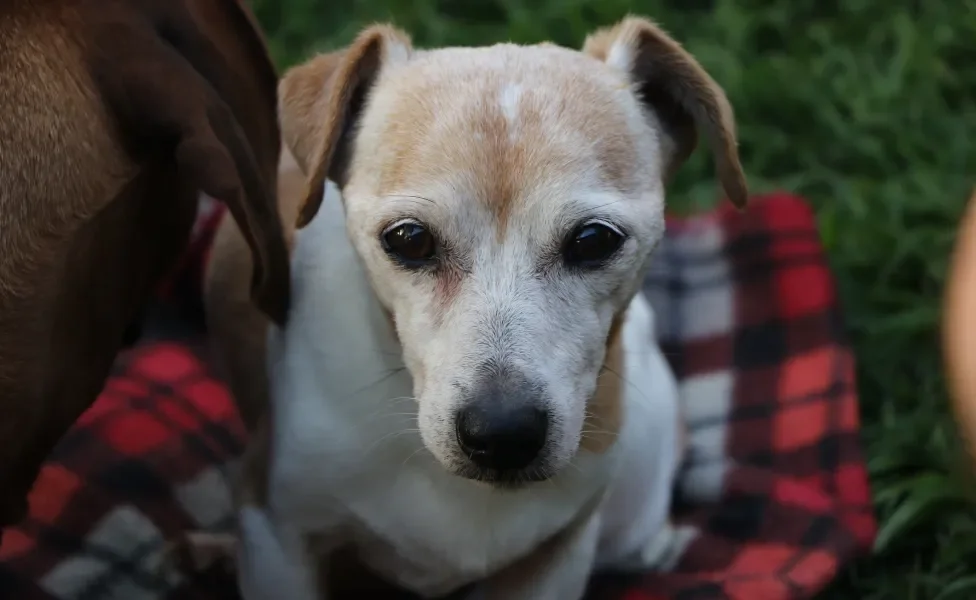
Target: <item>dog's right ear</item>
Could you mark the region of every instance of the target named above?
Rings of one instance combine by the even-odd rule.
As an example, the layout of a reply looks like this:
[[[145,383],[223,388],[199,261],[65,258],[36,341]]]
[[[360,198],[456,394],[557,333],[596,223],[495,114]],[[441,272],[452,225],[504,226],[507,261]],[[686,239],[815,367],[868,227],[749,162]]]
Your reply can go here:
[[[308,179],[306,194],[299,213],[297,228],[304,227],[314,218],[323,199],[326,180],[331,179],[341,186],[345,183],[345,168],[348,163],[353,129],[366,100],[367,95],[382,68],[389,63],[408,60],[412,50],[410,39],[404,32],[387,25],[376,25],[363,31],[347,49],[318,56],[286,72],[279,85],[279,115],[283,137]]]
[[[596,30],[585,40],[583,52],[627,74],[636,91],[647,107],[655,112],[670,141],[664,167],[665,180],[669,179],[694,150],[699,133],[709,141],[715,161],[718,179],[732,203],[741,209],[747,202],[748,190],[737,147],[735,120],[732,108],[723,90],[702,67],[697,60],[659,26],[651,21],[641,17],[627,17],[613,27]]]

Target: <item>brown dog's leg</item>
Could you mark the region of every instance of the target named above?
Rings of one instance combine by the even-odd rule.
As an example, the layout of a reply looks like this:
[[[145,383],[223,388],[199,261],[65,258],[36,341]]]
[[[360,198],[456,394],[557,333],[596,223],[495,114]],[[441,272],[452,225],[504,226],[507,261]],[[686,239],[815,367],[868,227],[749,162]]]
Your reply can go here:
[[[232,534],[201,532],[194,531],[187,533],[179,539],[170,543],[164,553],[164,558],[161,566],[166,570],[176,570],[186,573],[195,573],[207,570],[215,566],[219,565],[228,572],[233,572],[235,565],[237,538]]]

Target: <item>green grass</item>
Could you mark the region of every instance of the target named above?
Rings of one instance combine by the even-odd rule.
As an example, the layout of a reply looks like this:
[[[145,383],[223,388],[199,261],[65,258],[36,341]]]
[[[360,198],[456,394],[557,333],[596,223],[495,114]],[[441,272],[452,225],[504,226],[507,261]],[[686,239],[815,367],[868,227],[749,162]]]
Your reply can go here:
[[[823,597],[845,599],[967,599],[976,597],[976,508],[946,404],[937,334],[941,292],[956,225],[969,190],[976,181],[976,0],[369,0],[338,2],[323,0],[251,0],[269,34],[275,58],[283,68],[318,50],[346,44],[363,24],[389,19],[411,32],[418,46],[480,44],[507,40],[533,42],[546,39],[577,47],[590,29],[613,22],[629,11],[653,17],[688,47],[726,89],[737,112],[743,157],[754,191],[786,188],[804,195],[813,204],[839,280],[848,324],[858,357],[864,445],[867,450],[881,532],[874,555],[847,570]],[[676,207],[696,209],[713,205],[717,192],[706,152],[700,152],[684,169],[670,192]]]

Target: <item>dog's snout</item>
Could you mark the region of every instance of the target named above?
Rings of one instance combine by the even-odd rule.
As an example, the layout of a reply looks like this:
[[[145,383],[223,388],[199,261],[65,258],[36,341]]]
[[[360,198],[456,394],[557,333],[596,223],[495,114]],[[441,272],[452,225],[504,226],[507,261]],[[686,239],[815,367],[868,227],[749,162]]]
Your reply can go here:
[[[504,471],[518,470],[529,466],[545,446],[549,417],[547,410],[531,405],[506,406],[505,401],[493,402],[489,399],[476,401],[463,408],[458,414],[456,425],[458,443],[471,461],[482,468]]]
[[[545,387],[514,370],[484,367],[482,371],[482,380],[462,402],[455,424],[457,441],[461,449],[473,464],[480,469],[501,472],[511,472],[524,469],[532,464],[546,445],[550,419],[545,396]]]

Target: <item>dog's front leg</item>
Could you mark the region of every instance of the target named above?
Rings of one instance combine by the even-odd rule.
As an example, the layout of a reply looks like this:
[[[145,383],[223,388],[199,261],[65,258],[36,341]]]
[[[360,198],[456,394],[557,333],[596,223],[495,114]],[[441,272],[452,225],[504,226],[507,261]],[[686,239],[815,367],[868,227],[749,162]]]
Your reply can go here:
[[[239,586],[243,600],[326,600],[325,591],[320,588],[320,575],[317,562],[310,553],[305,536],[297,529],[275,521],[268,511],[254,505],[244,505],[239,512],[239,539],[237,557],[237,571]]]
[[[583,598],[595,561],[600,531],[600,514],[595,510],[590,510],[567,528],[546,542],[530,555],[492,576],[477,586],[469,600],[579,600]]]

